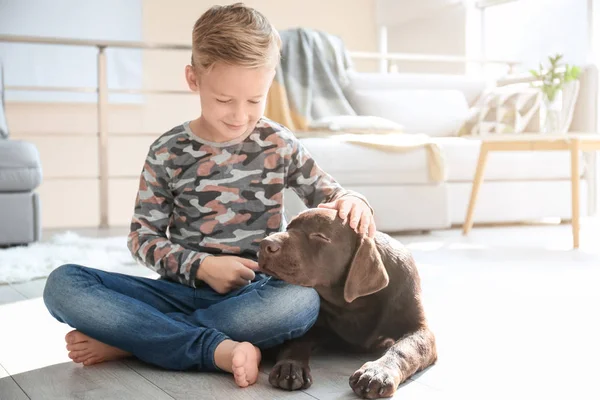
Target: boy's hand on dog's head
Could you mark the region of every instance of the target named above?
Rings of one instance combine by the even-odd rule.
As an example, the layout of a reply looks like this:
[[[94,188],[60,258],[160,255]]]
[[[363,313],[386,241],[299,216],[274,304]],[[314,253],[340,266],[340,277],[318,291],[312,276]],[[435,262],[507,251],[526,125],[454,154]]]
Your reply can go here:
[[[326,208],[338,210],[338,214],[341,219],[345,221],[348,220],[350,227],[354,229],[356,232],[373,238],[376,232],[376,227],[371,208],[364,201],[357,197],[351,196],[345,196],[332,202],[319,204],[318,208]]]
[[[209,256],[204,259],[199,268],[196,277],[205,282],[219,294],[225,294],[233,290],[249,284],[255,278],[255,273],[259,268],[257,262],[240,257],[234,256]]]

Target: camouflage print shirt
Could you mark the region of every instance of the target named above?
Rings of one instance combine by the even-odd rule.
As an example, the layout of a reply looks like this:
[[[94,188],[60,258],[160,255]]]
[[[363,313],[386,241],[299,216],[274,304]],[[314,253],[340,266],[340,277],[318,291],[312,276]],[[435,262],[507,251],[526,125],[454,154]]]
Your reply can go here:
[[[324,202],[328,202],[349,194],[363,198],[356,193],[344,190],[333,178],[320,169],[308,153],[290,131],[274,122],[263,117],[249,136],[222,144],[204,141],[192,133],[187,122],[160,136],[150,147],[141,175],[128,242],[128,247],[136,259],[161,275],[196,288],[196,273],[203,259],[210,255],[227,254],[256,259],[259,242],[266,236],[284,228],[283,207],[283,190],[288,187],[293,189],[309,208]]]

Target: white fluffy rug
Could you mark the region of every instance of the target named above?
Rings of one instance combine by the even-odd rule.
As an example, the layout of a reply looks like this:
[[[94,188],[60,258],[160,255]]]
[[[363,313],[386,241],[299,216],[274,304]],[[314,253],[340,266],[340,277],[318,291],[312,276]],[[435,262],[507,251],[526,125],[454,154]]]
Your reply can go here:
[[[21,282],[49,276],[50,272],[61,265],[69,263],[78,264],[109,271],[115,271],[124,272],[128,270],[133,274],[144,268],[135,261],[128,250],[125,237],[97,238],[90,238],[82,237],[72,232],[67,232],[54,236],[49,242],[37,243],[28,246],[0,249],[0,284]]]

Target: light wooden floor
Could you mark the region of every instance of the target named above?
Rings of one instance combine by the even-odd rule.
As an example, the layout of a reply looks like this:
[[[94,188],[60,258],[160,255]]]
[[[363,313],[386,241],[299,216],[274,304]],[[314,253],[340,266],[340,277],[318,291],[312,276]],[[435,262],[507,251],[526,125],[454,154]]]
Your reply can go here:
[[[437,339],[440,359],[436,365],[402,386],[395,399],[538,399],[600,399],[600,264],[599,225],[584,222],[580,251],[570,251],[570,226],[475,228],[468,238],[461,237],[459,230],[442,231],[420,236],[398,236],[412,249],[420,267],[426,310]],[[259,383],[248,389],[237,389],[228,375],[164,371],[132,359],[86,367],[74,364],[67,357],[62,336],[71,329],[51,319],[40,298],[44,285],[44,279],[26,283],[0,286],[0,399],[132,399],[355,399],[348,385],[348,376],[366,361],[358,356],[322,353],[313,360],[312,369],[315,382],[309,390],[291,393],[272,389],[266,380],[270,365],[263,365]],[[81,232],[90,235],[123,234],[125,230]]]

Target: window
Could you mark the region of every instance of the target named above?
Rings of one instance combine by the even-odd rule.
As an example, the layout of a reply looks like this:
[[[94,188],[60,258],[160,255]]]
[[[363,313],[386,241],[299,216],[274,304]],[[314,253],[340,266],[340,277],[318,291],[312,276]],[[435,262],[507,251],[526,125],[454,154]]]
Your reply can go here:
[[[587,0],[519,0],[489,7],[484,10],[483,44],[485,49],[486,57],[492,59],[505,59],[519,61],[523,64],[517,68],[525,71],[532,68],[537,68],[540,62],[546,62],[549,55],[560,53],[564,55],[564,62],[581,65],[586,63],[588,54]]]
[[[142,9],[141,0],[52,0],[30,0],[24,1],[0,0],[0,34],[106,40],[142,41]],[[4,65],[6,86],[86,87],[91,88],[97,87],[97,48],[92,47],[20,44],[14,43],[0,43],[0,57]],[[110,88],[122,88],[137,89],[142,87],[142,50],[128,49],[109,49],[107,51],[108,82]],[[6,100],[13,101],[75,102],[96,102],[96,93],[51,92],[43,91],[7,91]],[[143,97],[139,95],[119,94],[111,94],[108,100],[112,102],[139,103]]]

